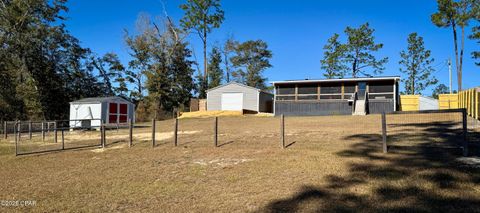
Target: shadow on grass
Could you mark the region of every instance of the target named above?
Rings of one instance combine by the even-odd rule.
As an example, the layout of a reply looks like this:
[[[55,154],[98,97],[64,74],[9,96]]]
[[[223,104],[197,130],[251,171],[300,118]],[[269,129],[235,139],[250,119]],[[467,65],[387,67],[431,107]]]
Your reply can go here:
[[[230,140],[232,141],[228,141],[224,143],[218,145],[217,147],[221,147],[226,145],[234,143],[236,141]]]
[[[290,143],[285,146],[285,148],[287,148],[295,144],[297,142],[295,141],[294,141]]]
[[[346,175],[332,175],[326,177],[326,184],[316,186],[308,185],[301,187],[297,193],[289,197],[272,201],[258,211],[265,212],[294,212],[298,211],[321,212],[428,212],[480,212],[480,192],[474,187],[480,183],[480,167],[467,166],[456,159],[461,158],[463,137],[461,128],[457,122],[432,122],[416,124],[402,123],[388,125],[388,136],[389,154],[382,154],[381,134],[362,134],[348,135],[343,138],[347,141],[355,141],[346,149],[335,154],[344,158],[359,159],[348,165]],[[470,156],[478,157],[478,152],[474,147],[478,146],[479,132],[469,132],[469,138],[477,138],[470,141]],[[367,188],[365,193],[357,193],[357,188]]]

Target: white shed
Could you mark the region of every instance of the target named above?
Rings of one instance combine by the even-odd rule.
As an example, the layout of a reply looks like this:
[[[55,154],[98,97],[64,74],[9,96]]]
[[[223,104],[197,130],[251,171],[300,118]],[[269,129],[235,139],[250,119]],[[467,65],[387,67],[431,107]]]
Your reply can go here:
[[[245,85],[235,82],[231,82],[224,85],[211,89],[207,91],[207,110],[210,111],[220,110],[235,111],[266,112],[272,112],[273,104],[273,94],[266,92],[256,88]]]
[[[127,123],[129,119],[135,119],[134,110],[134,104],[120,97],[97,97],[95,98],[89,98],[81,99],[76,101],[70,102],[70,127],[73,128],[83,127],[86,128],[95,127],[99,127],[102,121],[108,124],[120,124]]]

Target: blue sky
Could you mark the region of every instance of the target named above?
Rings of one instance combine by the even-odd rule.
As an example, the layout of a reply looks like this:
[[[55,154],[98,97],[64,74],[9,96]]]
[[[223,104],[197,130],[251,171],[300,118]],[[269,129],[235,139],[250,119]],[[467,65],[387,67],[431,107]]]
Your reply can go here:
[[[424,37],[426,48],[431,50],[435,60],[433,64],[436,69],[435,75],[441,83],[448,85],[448,68],[445,62],[450,56],[454,65],[454,55],[451,29],[440,29],[431,24],[430,15],[436,11],[436,0],[408,0],[400,1],[366,0],[325,1],[315,0],[292,1],[276,0],[222,0],[222,7],[225,12],[225,20],[220,29],[215,29],[210,36],[210,46],[217,42],[222,42],[232,33],[236,39],[242,41],[253,39],[261,39],[267,42],[273,53],[271,63],[273,67],[264,72],[269,81],[312,78],[323,78],[319,63],[323,52],[322,48],[333,33],[339,33],[344,40],[343,30],[348,26],[356,27],[368,21],[375,30],[376,42],[383,43],[385,47],[376,54],[380,57],[390,57],[383,76],[400,75],[398,62],[400,51],[406,48],[408,33],[415,32]],[[72,0],[67,4],[69,8],[67,26],[71,33],[79,39],[84,47],[88,47],[100,55],[109,52],[116,52],[125,64],[129,61],[128,49],[123,39],[124,29],[135,31],[135,21],[140,13],[145,12],[153,16],[163,15],[161,0],[96,0]],[[480,71],[469,54],[475,49],[479,50],[479,45],[466,38],[463,77],[463,87],[468,88],[480,85]],[[167,12],[177,22],[184,13],[179,7],[185,0],[164,0]],[[188,39],[196,52],[200,63],[202,47],[199,38],[192,34]],[[454,89],[457,89],[455,73],[453,75]],[[431,87],[423,93],[431,94]]]

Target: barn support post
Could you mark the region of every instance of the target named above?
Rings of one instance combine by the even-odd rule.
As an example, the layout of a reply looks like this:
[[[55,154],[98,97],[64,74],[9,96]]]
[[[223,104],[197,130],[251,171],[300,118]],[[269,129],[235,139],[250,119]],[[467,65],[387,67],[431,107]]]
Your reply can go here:
[[[3,128],[4,130],[4,139],[7,140],[8,136],[7,130],[7,126],[8,122],[6,121],[5,120]]]
[[[382,126],[382,141],[383,153],[387,153],[388,152],[387,141],[387,137],[386,120],[386,116],[385,112],[382,112],[381,118]]]
[[[19,143],[18,139],[19,140],[17,136],[17,127],[18,123],[16,121],[14,124],[14,130],[15,146],[15,155],[18,156],[18,141]]]
[[[45,140],[45,123],[46,122],[42,121],[41,126],[42,141],[43,143]]]
[[[156,123],[155,119],[152,119],[152,146],[154,149],[155,145],[156,147],[155,136]]]
[[[32,140],[32,121],[29,121],[28,126],[29,136],[29,140]]]
[[[468,140],[467,136],[468,132],[467,125],[467,112],[465,108],[463,108],[462,111],[463,130],[463,156],[468,156]]]
[[[178,144],[178,118],[175,118],[174,125],[174,145],[177,146]]]
[[[56,140],[58,139],[57,136],[57,122],[55,119],[54,124],[54,143],[55,143],[59,142]]]
[[[285,129],[284,114],[281,114],[281,124],[280,128],[281,136],[281,147],[284,148],[285,148]]]
[[[133,141],[133,119],[129,119],[129,147],[132,147]]]
[[[214,120],[214,146],[217,147],[218,147],[218,117],[215,117]]]

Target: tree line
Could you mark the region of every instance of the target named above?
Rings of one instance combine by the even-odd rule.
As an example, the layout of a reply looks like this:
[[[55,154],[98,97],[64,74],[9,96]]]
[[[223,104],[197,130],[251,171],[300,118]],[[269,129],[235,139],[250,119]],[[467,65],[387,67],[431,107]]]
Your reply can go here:
[[[210,34],[221,26],[226,17],[219,0],[187,0],[178,7],[184,11],[184,16],[178,21],[172,20],[164,8],[164,15],[159,19],[153,19],[147,14],[140,14],[136,23],[136,29],[132,32],[125,30],[124,39],[131,60],[124,64],[116,53],[112,52],[100,55],[85,47],[66,29],[67,0],[0,0],[0,105],[0,118],[5,120],[22,119],[40,120],[63,119],[68,118],[69,102],[86,97],[121,96],[135,103],[137,117],[141,120],[161,117],[187,105],[192,97],[205,98],[207,90],[227,82],[236,81],[256,88],[267,89],[266,80],[262,72],[271,67],[270,61],[272,54],[266,42],[260,39],[243,41],[238,41],[230,34],[224,42],[211,41]],[[342,40],[341,34],[334,34],[324,47],[324,57],[320,62],[327,78],[355,77],[376,75],[383,72],[389,57],[377,57],[375,53],[383,48],[383,44],[375,42],[374,30],[366,23],[358,27],[347,27],[344,32],[346,39]],[[459,90],[461,89],[462,69],[464,50],[464,38],[474,39],[480,42],[479,9],[479,0],[438,0],[438,11],[431,16],[432,23],[439,27],[452,29],[455,46],[455,59]],[[425,48],[423,38],[416,33],[408,35],[408,47],[401,52],[400,71],[408,77],[403,79],[406,94],[420,94],[425,88],[438,82],[433,75],[434,69],[430,50]],[[189,35],[199,39],[202,44],[203,67],[197,60]],[[466,35],[465,30],[473,22],[478,26],[472,26],[472,35]],[[474,51],[471,56],[480,60],[480,51]],[[434,91],[441,92],[447,87],[440,85]]]
[[[188,104],[191,97],[196,96],[202,98],[206,98],[206,90],[218,86],[224,82],[237,81],[258,88],[266,88],[266,80],[261,72],[272,66],[269,62],[272,56],[267,43],[259,39],[240,42],[231,37],[222,44],[209,45],[209,36],[212,30],[220,27],[225,18],[219,0],[188,0],[179,6],[186,14],[177,23],[166,14],[159,20],[155,20],[147,14],[139,15],[134,32],[125,31],[124,39],[131,59],[127,64],[123,64],[116,53],[112,52],[102,55],[97,54],[87,47],[82,47],[79,41],[66,28],[65,15],[68,11],[65,0],[0,0],[0,78],[1,82],[0,101],[0,118],[5,120],[22,119],[40,120],[63,119],[68,118],[69,101],[90,97],[120,96],[134,102],[139,120],[150,118],[160,118]],[[203,44],[203,71],[200,67],[192,47],[187,38],[189,34],[198,35]]]
[[[383,47],[383,43],[376,43],[374,35],[375,30],[370,27],[368,22],[356,28],[348,27],[344,30],[345,38],[345,42],[341,43],[340,35],[335,33],[327,40],[327,44],[323,48],[323,57],[320,62],[326,78],[342,78],[346,76],[355,78],[361,76],[369,76],[381,74],[385,69],[384,65],[388,62],[388,57],[379,57],[374,54]],[[451,28],[453,37],[458,90],[462,90],[462,77],[464,50],[466,34],[465,30],[472,21],[477,25],[472,27],[472,34],[467,37],[476,40],[480,43],[480,26],[478,26],[480,19],[480,0],[437,0],[437,12],[431,15],[431,21],[435,26],[443,28]],[[424,39],[418,33],[414,32],[408,35],[407,42],[407,48],[400,51],[399,71],[404,75],[401,82],[405,85],[404,94],[420,94],[428,87],[439,83],[434,74],[436,70],[432,64],[435,60],[431,55],[431,51],[426,48],[424,44]],[[433,96],[448,92],[448,87],[440,83],[433,91]],[[480,51],[473,51],[471,56],[475,59],[480,59]],[[460,30],[460,36],[458,36],[458,30]],[[479,61],[475,64],[480,66]]]

